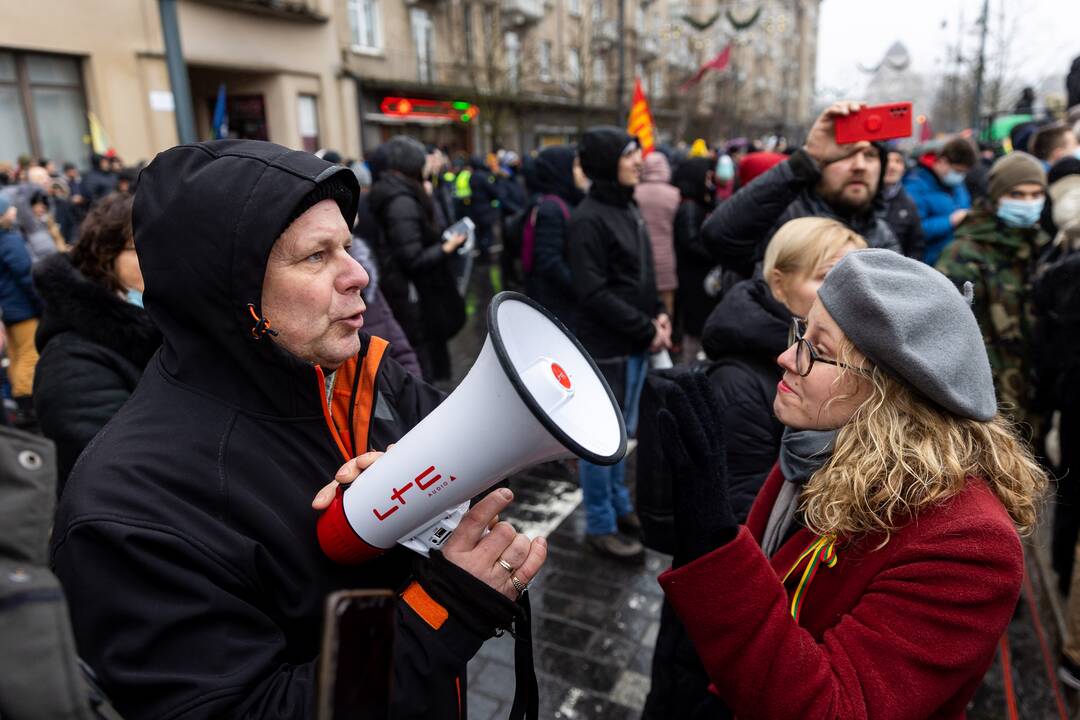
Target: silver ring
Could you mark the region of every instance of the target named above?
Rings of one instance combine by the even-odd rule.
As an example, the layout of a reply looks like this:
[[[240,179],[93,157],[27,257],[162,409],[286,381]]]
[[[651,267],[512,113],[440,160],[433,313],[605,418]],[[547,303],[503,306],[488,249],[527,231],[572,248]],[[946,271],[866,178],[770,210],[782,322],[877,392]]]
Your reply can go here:
[[[512,575],[516,569],[504,560],[505,559],[500,558],[497,562],[502,568]]]
[[[515,589],[519,594],[523,594],[526,590],[528,586],[528,583],[523,583],[518,579],[516,575],[511,575],[511,580],[512,584]]]

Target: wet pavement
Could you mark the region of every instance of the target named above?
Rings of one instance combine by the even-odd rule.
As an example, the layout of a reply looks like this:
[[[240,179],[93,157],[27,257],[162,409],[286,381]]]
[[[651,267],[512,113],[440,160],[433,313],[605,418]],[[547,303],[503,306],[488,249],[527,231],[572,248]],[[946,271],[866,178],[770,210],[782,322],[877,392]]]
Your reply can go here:
[[[653,647],[658,632],[662,595],[655,577],[670,565],[670,558],[648,550],[644,565],[627,565],[595,555],[584,547],[584,512],[573,463],[552,463],[520,473],[509,480],[517,498],[506,517],[522,532],[549,537],[549,560],[530,588],[533,617],[534,656],[540,691],[540,717],[570,720],[621,720],[639,717],[648,691]],[[1080,700],[1060,684],[1055,677],[1062,628],[1059,603],[1050,601],[1049,593],[1055,591],[1039,554],[1029,549],[1025,585],[1013,619],[983,683],[967,710],[969,720],[1028,719],[1063,720],[1080,717]],[[488,641],[469,665],[468,713],[471,720],[500,720],[509,716],[515,688],[514,639],[508,635]],[[486,336],[484,314],[489,300],[502,284],[498,271],[479,267],[473,275],[468,303],[471,319],[450,345],[455,374],[447,389],[457,384],[471,366]],[[626,481],[633,488],[633,459],[631,455]]]

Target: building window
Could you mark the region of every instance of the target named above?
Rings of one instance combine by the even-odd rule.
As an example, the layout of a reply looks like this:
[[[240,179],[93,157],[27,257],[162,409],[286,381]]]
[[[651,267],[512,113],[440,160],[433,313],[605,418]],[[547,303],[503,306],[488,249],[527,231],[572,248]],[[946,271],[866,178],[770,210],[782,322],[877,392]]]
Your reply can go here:
[[[299,132],[303,149],[308,152],[314,152],[320,147],[319,136],[319,128],[317,102],[317,97],[313,95],[301,94],[298,98],[298,120]]]
[[[67,161],[86,167],[88,152],[84,139],[88,134],[86,105],[82,86],[80,59],[68,56],[0,51],[0,158],[12,160],[23,154],[55,160],[58,166]]]
[[[516,32],[507,32],[505,35],[506,59],[508,77],[511,89],[517,89],[519,84],[520,76],[520,41]]]
[[[604,17],[604,11],[603,0],[593,0],[592,9],[592,20],[595,22],[601,22]]]
[[[434,38],[433,25],[430,13],[426,10],[414,7],[410,9],[410,18],[416,55],[419,83],[431,83],[434,79],[433,67],[434,57]]]
[[[663,94],[663,70],[659,67],[654,67],[651,74],[652,83],[651,86],[651,94],[653,99],[659,99]]]
[[[581,13],[581,0],[568,0],[568,10],[569,14],[576,17],[580,17]]]
[[[465,58],[467,65],[471,66],[473,63],[473,7],[471,2],[466,2],[462,4],[463,12],[463,38]]]
[[[361,50],[374,51],[381,51],[381,27],[378,0],[346,0],[353,46]]]
[[[579,48],[570,48],[568,52],[568,60],[567,67],[569,80],[574,83],[580,83],[582,78],[581,67],[581,57]]]
[[[635,30],[639,36],[644,34],[646,30],[646,21],[645,23],[646,15],[643,5],[638,4],[635,9]]]
[[[602,57],[596,57],[593,59],[592,80],[594,87],[598,90],[602,90],[606,80],[606,70],[604,60]]]
[[[551,67],[552,43],[549,39],[541,42],[539,50],[539,76],[542,81],[547,82],[551,80]]]

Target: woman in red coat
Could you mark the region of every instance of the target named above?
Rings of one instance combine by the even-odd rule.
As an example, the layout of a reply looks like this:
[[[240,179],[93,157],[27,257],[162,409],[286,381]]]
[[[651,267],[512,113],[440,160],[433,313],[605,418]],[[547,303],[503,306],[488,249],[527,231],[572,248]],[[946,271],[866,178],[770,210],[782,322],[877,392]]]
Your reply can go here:
[[[943,275],[923,264],[883,249],[851,252],[827,277],[805,322],[794,329],[792,345],[777,359],[784,372],[773,407],[786,428],[778,463],[757,498],[745,526],[736,525],[728,502],[720,417],[702,375],[689,375],[671,393],[660,421],[674,459],[677,548],[673,569],[660,576],[661,585],[692,639],[719,694],[739,719],[960,718],[994,656],[996,644],[1015,608],[1024,572],[1019,534],[1031,530],[1046,477],[997,408],[990,368],[978,327],[965,299]]]

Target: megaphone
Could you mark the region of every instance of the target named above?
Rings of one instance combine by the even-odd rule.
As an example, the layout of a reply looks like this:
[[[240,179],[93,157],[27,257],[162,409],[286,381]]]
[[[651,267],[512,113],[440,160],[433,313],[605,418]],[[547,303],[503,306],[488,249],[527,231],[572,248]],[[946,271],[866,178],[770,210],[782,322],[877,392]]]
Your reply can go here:
[[[474,365],[455,391],[351,484],[338,491],[332,504],[318,520],[317,535],[324,554],[343,565],[361,563],[400,543],[424,554],[446,542],[471,499],[501,479],[532,465],[574,455],[598,465],[613,465],[625,457],[627,442],[625,423],[614,395],[594,362],[578,341],[545,307],[513,291],[496,294],[487,311],[489,334]]]

